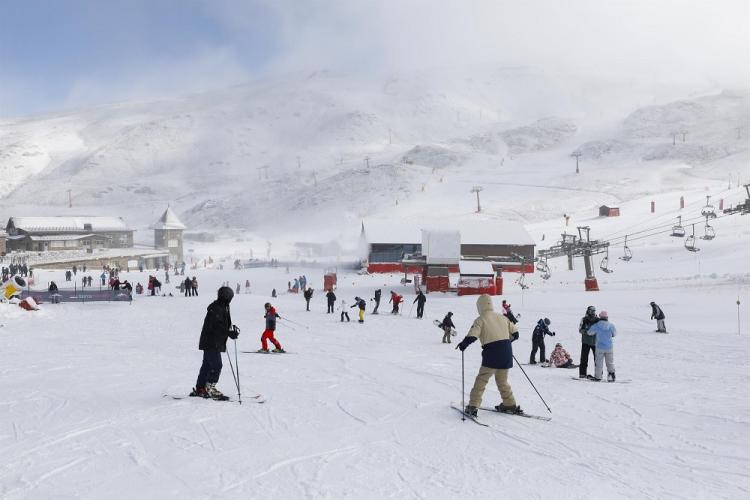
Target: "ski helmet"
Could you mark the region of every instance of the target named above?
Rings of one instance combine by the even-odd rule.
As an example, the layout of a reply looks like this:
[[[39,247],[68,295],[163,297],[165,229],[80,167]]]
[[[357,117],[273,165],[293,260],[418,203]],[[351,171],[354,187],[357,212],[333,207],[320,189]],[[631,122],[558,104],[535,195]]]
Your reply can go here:
[[[586,311],[587,314],[595,314],[596,310],[594,306],[588,306],[587,310]]]
[[[551,320],[550,322],[549,318],[544,318],[544,320],[543,320],[545,324],[545,325],[549,326],[551,324]]]
[[[267,309],[271,307],[271,303],[268,302],[264,304],[264,307]]]

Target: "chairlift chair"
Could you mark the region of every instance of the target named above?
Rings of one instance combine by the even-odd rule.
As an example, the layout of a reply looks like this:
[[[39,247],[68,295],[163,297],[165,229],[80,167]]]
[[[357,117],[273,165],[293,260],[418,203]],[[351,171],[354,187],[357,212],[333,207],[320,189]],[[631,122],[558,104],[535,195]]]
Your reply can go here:
[[[698,252],[700,249],[696,247],[696,240],[695,236],[694,223],[693,225],[693,231],[691,235],[687,237],[684,243],[685,248],[689,251],[694,252]]]
[[[528,289],[530,287],[526,284],[525,279],[525,273],[522,273],[521,275],[516,282],[522,290]]]
[[[681,224],[681,216],[678,216],[678,222],[677,224],[673,226],[671,236],[676,237],[680,237],[680,238],[684,237],[686,233],[684,228]]]
[[[709,241],[715,238],[715,232],[714,228],[710,225],[708,223],[708,219],[707,217],[707,221],[704,227],[704,235],[700,238],[704,240],[709,240]]]
[[[628,261],[632,259],[632,252],[628,246],[627,243],[627,235],[625,236],[624,251],[624,255],[620,257],[619,258],[619,259],[627,262]]]
[[[536,265],[536,269],[541,273],[540,277],[544,280],[548,280],[551,276],[546,257],[545,256],[544,260],[539,260]]]
[[[607,246],[607,251],[605,256],[602,260],[600,264],[600,268],[603,272],[607,273],[611,273],[614,271],[608,267],[608,263],[609,257],[608,252],[608,248]]]
[[[701,215],[707,218],[715,218],[717,217],[714,206],[709,203],[710,198],[707,194],[706,199],[707,197],[706,205],[701,210]]]

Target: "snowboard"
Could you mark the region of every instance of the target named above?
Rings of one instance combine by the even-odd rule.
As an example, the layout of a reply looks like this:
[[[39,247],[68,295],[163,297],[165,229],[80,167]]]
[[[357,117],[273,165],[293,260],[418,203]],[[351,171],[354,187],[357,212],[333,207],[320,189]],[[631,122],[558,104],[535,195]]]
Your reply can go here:
[[[437,326],[442,330],[441,323],[442,322],[438,320],[434,320],[433,323],[433,324]],[[457,331],[454,329],[456,328],[451,328],[451,336],[457,336]]]

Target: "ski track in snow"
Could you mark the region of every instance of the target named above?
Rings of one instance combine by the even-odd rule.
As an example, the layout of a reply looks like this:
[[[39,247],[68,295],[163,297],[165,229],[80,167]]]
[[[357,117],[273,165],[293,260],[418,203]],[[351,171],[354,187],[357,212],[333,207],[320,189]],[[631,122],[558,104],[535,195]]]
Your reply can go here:
[[[199,368],[198,334],[210,293],[197,298],[136,297],[134,304],[44,304],[39,312],[3,318],[0,349],[11,354],[3,364],[4,379],[12,379],[0,408],[0,496],[4,499],[64,497],[91,498],[199,498],[220,496],[232,498],[485,498],[502,492],[509,497],[544,498],[553,484],[558,498],[743,498],[749,494],[750,403],[743,397],[750,340],[733,334],[732,308],[706,322],[702,310],[720,311],[736,298],[736,288],[716,287],[700,295],[676,282],[664,285],[657,301],[664,304],[670,335],[654,335],[648,302],[639,284],[612,283],[596,296],[553,282],[521,293],[510,288],[505,295],[521,315],[521,339],[513,345],[517,359],[523,363],[530,349],[530,331],[537,316],[550,316],[558,335],[547,340],[548,351],[559,341],[577,359],[579,317],[589,303],[608,309],[620,333],[615,340],[617,375],[634,380],[629,384],[580,384],[568,379],[575,370],[523,367],[553,409],[549,423],[490,413],[482,417],[488,428],[461,421],[448,403],[461,401],[460,352],[440,342],[442,333],[431,321],[451,309],[461,337],[475,316],[474,298],[429,294],[425,320],[387,314],[367,316],[365,324],[341,323],[325,313],[323,294],[315,293],[311,312],[304,312],[304,299],[289,293],[274,301],[281,315],[311,327],[292,330],[280,324],[276,337],[296,356],[239,356],[242,389],[245,394],[264,394],[266,404],[163,399],[162,394],[188,394]],[[266,296],[239,294],[232,303],[232,319],[243,329],[237,345],[242,350],[256,349],[263,326],[260,312]],[[258,289],[270,289],[289,279],[282,270],[257,269],[240,271],[198,271],[204,291],[224,281],[251,279]],[[341,275],[338,295],[370,295],[376,286],[413,295],[396,277]],[[529,413],[548,414],[521,372],[515,367],[509,375],[516,399]],[[476,343],[465,352],[467,397],[482,356]],[[225,354],[220,389],[234,398],[236,393]],[[482,404],[498,404],[496,387],[489,383]],[[323,282],[320,270],[293,269],[308,276],[313,284]]]

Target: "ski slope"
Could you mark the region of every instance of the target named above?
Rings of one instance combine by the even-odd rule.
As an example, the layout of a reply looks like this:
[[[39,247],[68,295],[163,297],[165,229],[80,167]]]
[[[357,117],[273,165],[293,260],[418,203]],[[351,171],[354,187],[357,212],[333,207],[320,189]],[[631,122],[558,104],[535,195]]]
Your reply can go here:
[[[715,255],[704,249],[701,273],[686,250],[663,244],[644,249],[601,281],[601,293],[582,292],[581,271],[554,270],[549,282],[535,281],[523,294],[506,274],[506,297],[521,316],[521,339],[513,345],[517,360],[527,364],[532,326],[539,317],[549,317],[558,336],[546,340],[549,353],[557,340],[576,358],[579,351],[578,321],[588,304],[608,311],[619,332],[614,344],[618,379],[631,383],[599,384],[570,380],[577,370],[523,366],[551,408],[550,423],[489,413],[480,415],[489,429],[464,420],[448,405],[461,399],[461,353],[439,341],[443,333],[431,323],[451,309],[461,339],[476,315],[475,298],[429,294],[424,321],[409,311],[414,289],[398,284],[399,277],[340,274],[337,296],[352,305],[354,294],[370,298],[375,287],[403,292],[407,300],[402,315],[392,316],[384,299],[379,316],[368,315],[364,324],[342,323],[325,312],[321,269],[198,270],[200,297],[184,298],[166,284],[176,297],[136,297],[132,304],[112,303],[46,305],[32,314],[10,305],[1,305],[0,348],[6,355],[1,369],[6,385],[0,408],[1,498],[489,498],[746,498],[750,487],[750,402],[747,398],[749,333],[737,334],[737,298],[748,300],[747,267],[738,270],[737,238],[728,237]],[[234,296],[231,316],[242,332],[237,343],[238,350],[257,350],[263,326],[262,309],[273,287],[282,292],[287,281],[304,272],[316,291],[310,312],[305,312],[303,296],[283,293],[273,301],[283,319],[276,333],[288,355],[238,354],[243,404],[191,399],[174,401],[163,394],[184,395],[192,388],[202,357],[196,346],[205,309],[221,282],[252,282],[252,293]],[[509,376],[517,400],[528,413],[548,414],[517,365]],[[467,393],[481,361],[478,344],[465,351]],[[669,335],[654,333],[655,322],[649,320],[651,299],[663,306]],[[227,357],[218,388],[236,398]],[[40,271],[38,280],[63,282],[62,272]],[[490,385],[482,403],[498,404],[498,390]],[[129,273],[129,280],[145,282],[146,274]],[[257,405],[248,397],[261,393],[267,402]],[[750,229],[750,220],[738,219],[742,233]],[[743,304],[743,322],[750,320]]]

